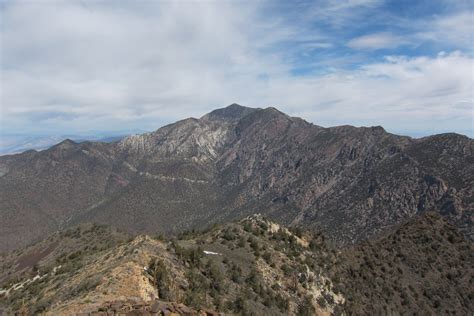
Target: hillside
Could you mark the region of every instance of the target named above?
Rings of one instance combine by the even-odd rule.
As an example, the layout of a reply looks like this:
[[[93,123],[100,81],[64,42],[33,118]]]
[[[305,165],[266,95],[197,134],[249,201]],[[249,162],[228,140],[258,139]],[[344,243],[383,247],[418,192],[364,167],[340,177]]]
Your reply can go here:
[[[406,314],[412,313],[437,315],[456,314],[467,315],[474,309],[473,285],[474,269],[472,265],[474,261],[474,249],[472,241],[468,240],[454,227],[446,222],[436,213],[427,213],[420,217],[416,217],[400,226],[394,227],[392,232],[380,239],[367,242],[346,249],[343,253],[342,264],[333,268],[330,274],[340,285],[339,290],[345,294],[346,301],[345,308],[353,313],[362,315],[395,313]]]
[[[199,119],[189,118],[163,127],[152,133],[129,136],[116,143],[87,142],[79,143],[66,140],[42,152],[28,151],[21,154],[0,157],[0,251],[13,250],[40,240],[55,231],[87,222],[93,222],[116,226],[132,234],[177,233],[194,228],[201,229],[213,222],[225,223],[255,213],[261,213],[284,225],[305,227],[323,232],[337,244],[350,244],[370,237],[417,214],[432,211],[440,213],[469,236],[473,236],[474,184],[474,141],[468,137],[455,134],[444,134],[418,139],[389,134],[381,127],[359,127],[344,126],[324,128],[287,115],[273,108],[259,109],[247,108],[235,104],[226,108],[213,111]]]
[[[338,250],[327,243],[324,234],[303,232],[299,229],[289,230],[258,215],[251,216],[237,222],[214,226],[202,232],[189,232],[177,238],[165,239],[160,236],[151,237],[143,235],[130,239],[118,231],[95,225],[81,226],[54,235],[38,244],[2,257],[0,262],[2,286],[0,302],[7,313],[19,310],[33,312],[47,311],[52,314],[73,314],[82,312],[133,311],[138,314],[169,312],[212,315],[217,312],[268,315],[320,315],[348,313],[362,315],[392,312],[405,313],[418,312],[422,314],[467,314],[473,307],[471,282],[473,275],[471,264],[473,257],[472,243],[438,215],[431,213],[411,220],[375,241]]]

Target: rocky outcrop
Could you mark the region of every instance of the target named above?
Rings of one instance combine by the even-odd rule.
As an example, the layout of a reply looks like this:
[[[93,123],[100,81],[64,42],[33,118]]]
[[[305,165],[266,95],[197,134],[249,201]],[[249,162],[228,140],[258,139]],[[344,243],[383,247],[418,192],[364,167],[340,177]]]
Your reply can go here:
[[[115,314],[130,316],[150,315],[157,316],[173,315],[200,316],[219,316],[220,314],[214,311],[203,309],[199,309],[199,310],[191,308],[183,304],[158,300],[150,301],[132,300],[130,299],[125,301],[118,301],[106,302],[93,311],[77,313],[76,316],[98,316],[117,315]]]
[[[203,232],[190,232],[174,238],[141,236],[130,238],[122,232],[98,225],[81,225],[53,235],[35,245],[0,257],[0,313],[7,315],[169,315],[217,315],[217,311],[226,315],[326,315],[445,314],[468,315],[473,308],[472,289],[474,250],[472,241],[466,239],[456,228],[445,221],[439,214],[429,212],[392,227],[381,235],[355,245],[341,247],[331,244],[323,233],[306,231],[299,228],[288,228],[258,214],[237,221],[215,226]]]

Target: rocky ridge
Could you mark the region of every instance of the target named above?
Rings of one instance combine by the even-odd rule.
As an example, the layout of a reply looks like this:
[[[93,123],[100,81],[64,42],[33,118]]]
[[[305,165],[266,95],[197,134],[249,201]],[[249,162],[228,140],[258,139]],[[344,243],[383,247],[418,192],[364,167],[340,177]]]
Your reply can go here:
[[[473,236],[474,184],[474,141],[468,137],[455,134],[445,134],[416,139],[387,133],[382,127],[360,127],[344,126],[324,128],[287,115],[273,108],[254,109],[235,105],[216,110],[198,119],[190,118],[165,126],[152,133],[130,136],[117,143],[84,142],[79,144],[67,140],[47,150],[0,157],[0,250],[7,251],[38,241],[54,231],[86,222],[102,223],[119,227],[131,233],[158,233],[175,234],[188,229],[206,227],[209,223],[235,220],[259,211],[282,224],[322,230],[335,242],[341,244],[354,243],[371,237],[418,214],[434,210],[446,217],[468,236]]]
[[[436,213],[428,213],[396,226],[376,240],[342,248],[334,248],[322,233],[284,227],[257,214],[236,222],[214,226],[202,232],[191,231],[174,238],[141,236],[130,238],[125,234],[104,226],[84,225],[55,234],[35,245],[0,257],[0,310],[7,314],[15,312],[78,315],[106,315],[110,313],[122,313],[126,315],[156,315],[174,313],[182,315],[248,314],[269,315],[329,315],[405,314],[415,312],[421,314],[468,314],[473,307],[472,288],[473,271],[471,264],[474,252],[472,242],[465,239],[461,233]]]

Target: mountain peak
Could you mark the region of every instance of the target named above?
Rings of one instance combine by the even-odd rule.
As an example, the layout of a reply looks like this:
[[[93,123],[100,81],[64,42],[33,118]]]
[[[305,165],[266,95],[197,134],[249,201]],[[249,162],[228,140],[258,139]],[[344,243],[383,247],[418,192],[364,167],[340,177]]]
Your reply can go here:
[[[234,103],[224,108],[217,109],[203,116],[202,119],[207,120],[218,120],[235,121],[239,120],[249,114],[253,112],[258,110],[258,108],[252,108],[239,105],[239,104]]]
[[[78,144],[72,140],[68,138],[62,141],[51,148],[59,148],[64,149],[72,147],[73,147]]]

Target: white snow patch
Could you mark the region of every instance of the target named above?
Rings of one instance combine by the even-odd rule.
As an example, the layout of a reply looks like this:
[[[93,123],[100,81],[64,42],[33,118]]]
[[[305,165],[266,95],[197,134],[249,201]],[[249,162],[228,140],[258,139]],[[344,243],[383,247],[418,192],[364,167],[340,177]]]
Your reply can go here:
[[[223,255],[221,254],[216,252],[208,251],[204,250],[203,253],[207,255]]]

